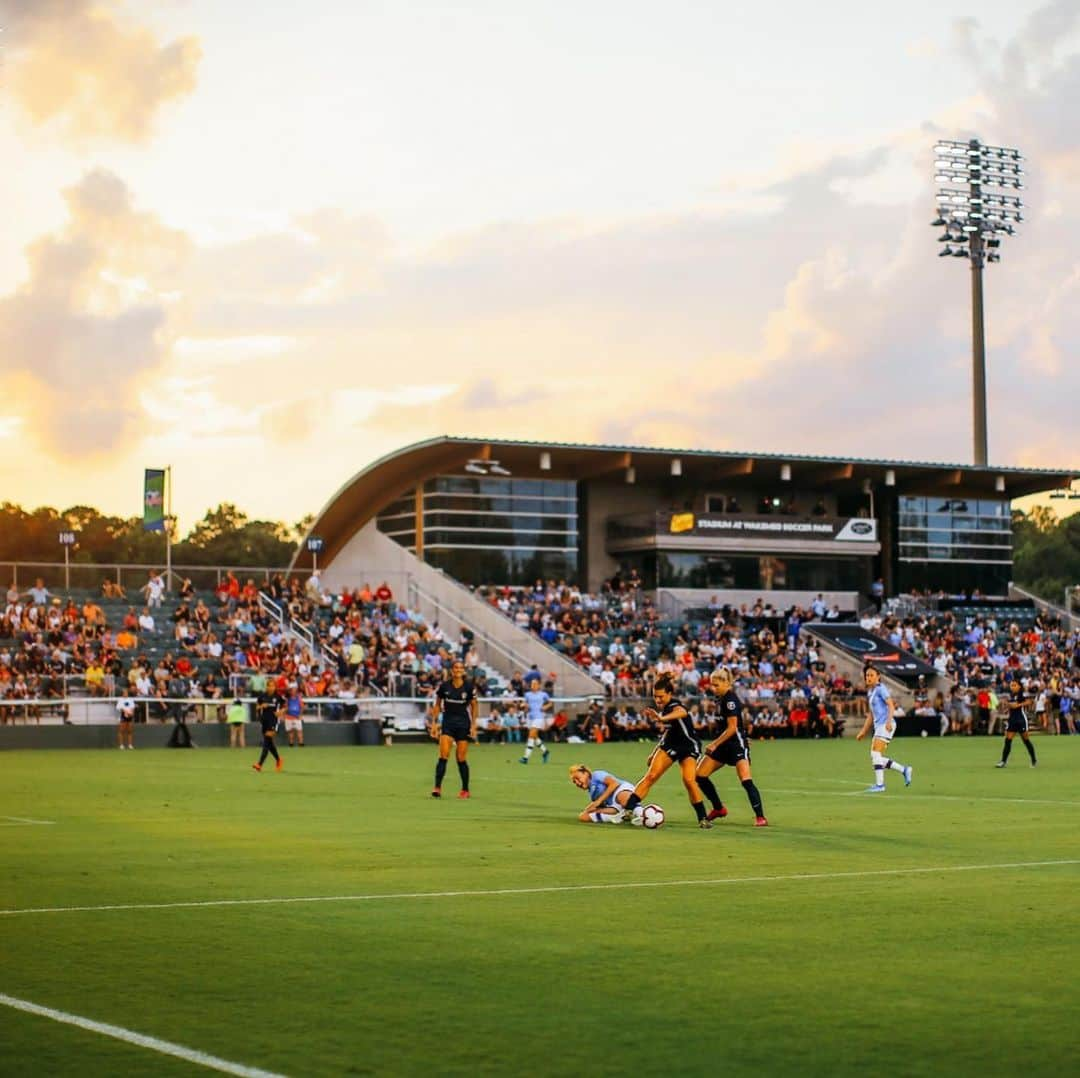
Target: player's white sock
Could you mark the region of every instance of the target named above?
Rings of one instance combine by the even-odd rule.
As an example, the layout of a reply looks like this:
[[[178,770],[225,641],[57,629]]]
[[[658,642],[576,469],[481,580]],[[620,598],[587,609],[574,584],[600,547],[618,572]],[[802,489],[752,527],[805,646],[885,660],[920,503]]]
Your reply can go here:
[[[906,766],[893,759],[890,759],[885,762],[888,769],[903,773]]]
[[[533,739],[529,738],[525,746],[524,755],[527,760],[532,753],[535,743]]]
[[[885,761],[883,756],[878,752],[871,752],[871,758],[874,776],[874,785],[884,785],[884,779]]]
[[[593,818],[596,822],[618,824],[622,822],[622,813],[606,813],[597,811],[593,814]]]

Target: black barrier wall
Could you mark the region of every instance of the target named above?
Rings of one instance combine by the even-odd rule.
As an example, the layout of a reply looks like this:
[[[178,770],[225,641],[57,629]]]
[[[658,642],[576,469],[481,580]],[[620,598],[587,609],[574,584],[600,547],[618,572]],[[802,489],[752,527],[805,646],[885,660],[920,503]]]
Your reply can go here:
[[[90,725],[0,726],[0,750],[97,748],[117,751],[117,726],[113,724],[94,724]],[[372,719],[349,723],[318,723],[304,724],[304,741],[308,746],[381,745],[382,720]],[[227,748],[229,744],[229,728],[227,724],[208,724],[188,723],[188,729],[196,746],[203,748]],[[134,739],[136,749],[163,749],[167,747],[173,728],[172,723],[160,724],[135,724]],[[257,751],[262,742],[259,724],[247,723],[245,736],[248,750]],[[278,741],[287,749],[287,741],[282,731]]]

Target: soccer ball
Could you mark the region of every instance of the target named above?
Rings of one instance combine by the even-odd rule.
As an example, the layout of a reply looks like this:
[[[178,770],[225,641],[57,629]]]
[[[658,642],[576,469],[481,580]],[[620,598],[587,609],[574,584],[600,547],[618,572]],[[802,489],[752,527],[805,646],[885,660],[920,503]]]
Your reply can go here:
[[[664,810],[658,805],[654,804],[649,804],[644,807],[642,813],[643,827],[650,829],[656,829],[663,825],[665,818]]]

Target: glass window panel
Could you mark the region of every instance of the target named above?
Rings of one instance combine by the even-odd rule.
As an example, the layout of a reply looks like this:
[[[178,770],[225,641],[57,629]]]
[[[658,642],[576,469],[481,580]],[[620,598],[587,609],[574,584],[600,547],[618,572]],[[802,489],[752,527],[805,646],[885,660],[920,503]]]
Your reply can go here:
[[[432,545],[461,545],[490,547],[520,547],[577,548],[577,533],[564,534],[547,532],[521,532],[484,530],[476,531],[465,531],[445,529],[435,529],[425,532],[425,543]]]

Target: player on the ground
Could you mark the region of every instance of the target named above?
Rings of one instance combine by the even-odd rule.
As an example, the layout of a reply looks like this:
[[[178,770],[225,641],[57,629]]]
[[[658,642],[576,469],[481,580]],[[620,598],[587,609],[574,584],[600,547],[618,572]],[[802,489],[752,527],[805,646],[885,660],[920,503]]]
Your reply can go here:
[[[876,793],[885,791],[884,775],[887,770],[898,771],[903,775],[905,786],[911,786],[912,768],[885,756],[896,728],[894,715],[895,705],[887,687],[882,683],[879,669],[868,665],[864,671],[869,709],[867,717],[862,728],[856,736],[856,740],[862,740],[873,725],[873,739],[871,745],[871,758],[875,781],[865,792]]]
[[[641,711],[646,718],[662,725],[663,733],[649,760],[648,773],[637,783],[624,808],[632,813],[655,783],[674,763],[678,764],[689,799],[702,829],[709,829],[713,825],[706,817],[704,801],[696,779],[697,759],[701,751],[700,741],[695,737],[691,719],[682,704],[674,698],[674,678],[667,673],[657,676],[654,686],[654,701],[658,709],[646,708]]]
[[[588,792],[590,803],[578,816],[579,821],[597,823],[621,823],[628,816],[634,825],[641,826],[643,822],[642,807],[638,805],[630,814],[623,810],[634,790],[633,784],[604,770],[591,770],[584,764],[570,765],[569,772],[570,778],[575,786]]]
[[[465,680],[465,667],[461,661],[453,661],[450,677],[438,686],[432,710],[432,736],[438,740],[439,754],[431,796],[439,799],[451,749],[456,746],[456,758],[461,782],[460,799],[468,799],[470,795],[469,783],[470,773],[467,755],[470,740],[477,740],[478,705],[473,684]]]
[[[262,750],[258,762],[252,765],[253,769],[260,772],[267,755],[272,755],[276,760],[275,771],[283,770],[283,762],[276,747],[275,740],[277,728],[285,709],[285,700],[271,691],[271,685],[269,681],[262,691],[256,695],[256,718],[260,724],[262,732]]]
[[[1025,707],[1030,697],[1023,689],[1020,682],[1014,677],[1010,682],[1007,703],[1009,711],[1001,759],[995,766],[1002,769],[1006,766],[1011,750],[1012,742],[1016,734],[1019,733],[1030,757],[1031,766],[1035,767],[1037,763],[1035,750],[1029,736],[1029,723]]]
[[[718,737],[709,743],[697,765],[696,775],[698,786],[713,806],[707,818],[711,820],[725,816],[727,812],[710,777],[718,769],[726,765],[734,766],[755,815],[755,826],[767,826],[760,794],[752,778],[750,762],[750,749],[743,720],[741,702],[734,690],[734,681],[730,671],[722,668],[714,671],[710,676],[710,688],[717,698],[718,712],[724,727]]]
[[[527,764],[530,756],[535,748],[541,749],[543,763],[548,762],[549,752],[541,737],[548,727],[548,719],[546,713],[552,710],[553,706],[549,694],[540,689],[538,682],[530,682],[533,687],[526,690],[523,694],[527,711],[526,725],[527,729],[527,740],[523,755],[520,759],[521,764]]]

